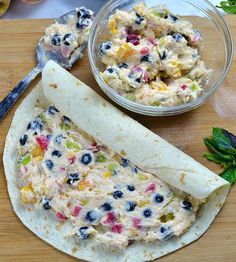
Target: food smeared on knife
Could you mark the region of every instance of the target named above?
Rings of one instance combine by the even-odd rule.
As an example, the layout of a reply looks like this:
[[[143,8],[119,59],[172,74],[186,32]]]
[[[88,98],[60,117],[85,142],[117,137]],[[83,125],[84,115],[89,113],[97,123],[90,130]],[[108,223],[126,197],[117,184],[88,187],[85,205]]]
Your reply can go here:
[[[53,105],[46,110],[36,108],[35,117],[27,126],[19,141],[18,150],[19,177],[22,179],[21,198],[24,205],[43,210],[62,223],[70,223],[72,227],[71,235],[80,241],[93,238],[99,243],[112,247],[123,249],[134,241],[143,241],[150,242],[158,240],[166,240],[174,236],[179,236],[187,230],[195,220],[198,209],[201,202],[187,194],[170,186],[152,174],[143,171],[126,159],[122,157],[103,144],[95,140],[79,128],[75,126],[69,118],[62,115]]]
[[[82,56],[82,52],[86,45],[88,40],[89,33],[93,18],[93,11],[89,10],[84,7],[76,8],[75,14],[69,16],[67,21],[61,21],[57,22],[57,21],[50,26],[45,30],[44,41],[45,45],[49,50],[53,50],[57,56],[61,56],[64,58],[69,59],[74,62],[80,56]]]
[[[143,1],[132,9],[130,12],[118,10],[110,16],[107,24],[109,35],[106,41],[101,44],[100,49],[100,53],[103,63],[106,67],[105,71],[101,73],[102,78],[110,87],[129,100],[146,105],[165,107],[174,106],[192,101],[199,97],[203,91],[205,84],[208,82],[211,71],[201,59],[200,50],[202,39],[201,33],[193,27],[192,23],[176,16],[169,11],[165,6],[159,6],[151,8],[147,7]]]

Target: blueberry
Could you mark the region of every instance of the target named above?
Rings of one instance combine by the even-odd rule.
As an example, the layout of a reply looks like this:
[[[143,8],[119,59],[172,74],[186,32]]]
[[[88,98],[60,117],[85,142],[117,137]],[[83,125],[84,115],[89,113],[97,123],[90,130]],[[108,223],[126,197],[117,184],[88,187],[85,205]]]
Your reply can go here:
[[[86,213],[88,214],[85,215],[85,219],[90,223],[96,222],[99,218],[99,215],[97,210],[95,209],[92,210]]]
[[[120,173],[116,170],[115,169],[112,173],[113,176],[118,175]]]
[[[134,80],[138,83],[141,83],[141,78],[138,78]]]
[[[123,68],[128,69],[129,67],[127,63],[121,63],[117,66],[120,68]]]
[[[151,209],[147,208],[148,209],[143,210],[143,216],[145,217],[149,217],[153,214],[152,213]]]
[[[137,167],[133,167],[132,170],[132,172],[137,174],[138,172],[138,168]]]
[[[92,157],[90,153],[87,153],[83,154],[80,160],[80,161],[82,164],[87,165],[91,163],[92,161]]]
[[[173,236],[173,232],[171,231],[169,227],[168,228],[163,226],[163,227],[160,228],[160,232],[162,236],[163,241],[164,240],[167,240]]]
[[[139,25],[145,20],[144,16],[142,16],[136,13],[136,17],[137,17],[135,21],[135,23]]]
[[[29,123],[27,127],[28,131],[30,129],[35,131],[37,130],[42,131],[43,125],[42,120],[39,118],[38,118],[34,120]]]
[[[122,163],[120,164],[124,167],[130,166],[129,165],[130,161],[124,158],[122,158]]]
[[[50,106],[48,109],[48,113],[52,115],[56,115],[54,114],[60,111],[59,110],[53,106]]]
[[[72,185],[76,182],[80,180],[80,177],[78,173],[71,173],[67,178],[66,183],[70,185]]]
[[[108,203],[107,202],[105,203],[100,207],[104,210],[102,211],[108,211],[112,210],[112,206]]]
[[[174,22],[175,22],[179,19],[177,17],[171,14],[169,15]]]
[[[60,46],[61,40],[59,35],[57,34],[56,34],[52,36],[51,41],[52,45],[59,46]]]
[[[89,19],[81,19],[76,23],[76,27],[79,29],[83,29],[89,26],[91,22],[91,20]]]
[[[72,122],[70,118],[66,116],[63,116],[63,121],[68,122]]]
[[[183,36],[179,33],[175,33],[172,35],[173,39],[177,42],[180,42],[183,38]]]
[[[80,18],[87,19],[92,17],[92,12],[84,7],[82,7],[78,9],[77,12],[77,17]]]
[[[45,197],[41,199],[41,202],[44,209],[47,210],[51,209],[50,201],[52,200],[46,197]]]
[[[45,163],[48,169],[51,170],[52,169],[54,165],[52,161],[50,160],[45,160]]]
[[[155,194],[154,199],[156,203],[162,203],[164,201],[164,197],[163,196],[159,194]]]
[[[136,188],[132,185],[127,185],[127,189],[130,191],[134,191],[135,189]]]
[[[24,146],[26,144],[28,137],[28,135],[24,134],[19,140],[21,146]]]
[[[80,239],[86,239],[90,237],[90,234],[87,233],[86,230],[87,232],[89,227],[83,226],[85,227],[80,227],[77,233],[77,235],[79,238]]]
[[[160,231],[163,235],[164,231],[165,233],[167,229],[165,227],[161,227],[160,230]]]
[[[118,190],[116,192],[115,190],[112,194],[115,199],[122,198],[123,196],[123,192]]]
[[[187,211],[191,211],[192,210],[192,206],[191,202],[187,201],[189,200],[185,200],[181,203],[183,204],[181,205],[183,209],[185,209]]]
[[[146,55],[141,57],[141,62],[151,62],[151,58],[150,55]]]
[[[47,135],[46,136],[49,141],[50,141],[52,137],[52,136],[53,135],[49,134]]]
[[[134,211],[134,210],[137,205],[135,202],[131,201],[127,201],[126,204],[125,210],[128,212],[130,212]]]
[[[169,232],[169,234],[166,234],[164,238],[162,239],[167,240],[169,239],[173,236],[173,232]]]
[[[192,30],[196,33],[195,34],[201,38],[202,36],[200,31],[196,29]]]
[[[107,68],[107,71],[111,74],[115,72],[115,69],[110,67],[111,68]]]
[[[64,35],[63,40],[64,45],[69,46],[70,44],[71,43],[66,40],[72,36],[70,35],[72,34],[68,33]]]
[[[51,155],[54,156],[58,157],[58,158],[62,156],[62,153],[58,150],[54,150]]]
[[[105,41],[107,42],[103,42],[100,47],[100,54],[106,54],[107,50],[111,49],[112,46],[112,42],[110,41]]]
[[[161,55],[159,52],[160,59],[163,60],[167,58],[167,52],[165,51],[163,51]]]
[[[59,135],[55,137],[54,142],[55,143],[59,145],[61,144],[62,140],[62,139],[66,139],[67,138],[62,135]]]

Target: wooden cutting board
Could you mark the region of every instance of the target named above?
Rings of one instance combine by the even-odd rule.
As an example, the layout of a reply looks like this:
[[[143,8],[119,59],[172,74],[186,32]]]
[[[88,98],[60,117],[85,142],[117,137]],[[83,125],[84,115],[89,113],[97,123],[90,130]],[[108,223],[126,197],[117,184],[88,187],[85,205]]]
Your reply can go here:
[[[236,80],[235,78],[236,66],[235,58],[231,70],[222,87],[210,101],[198,109],[180,116],[161,118],[147,117],[124,111],[148,128],[155,132],[212,170],[219,173],[221,168],[201,157],[203,153],[206,149],[202,142],[203,137],[210,136],[212,126],[223,127],[236,134],[236,127],[235,123],[236,113]],[[0,101],[35,65],[35,46],[44,31],[45,27],[49,25],[52,20],[0,20]],[[4,174],[2,160],[0,166],[0,262],[17,261],[49,261],[66,262],[78,260],[62,253],[41,240],[25,227],[13,212],[6,188],[6,180]],[[180,250],[160,259],[161,262],[222,262],[220,261],[229,262],[235,261],[236,255],[236,185],[232,189],[226,203],[208,231],[199,240]],[[71,71],[74,75],[96,90],[97,92],[105,97],[98,87],[92,75],[88,62],[87,55],[84,59],[78,62]],[[6,117],[0,124],[0,153],[2,157],[5,138],[11,122],[14,112],[24,98],[39,79],[38,77],[32,84],[29,89],[14,106]],[[236,16],[229,16],[227,19],[232,31],[232,35],[236,35]]]

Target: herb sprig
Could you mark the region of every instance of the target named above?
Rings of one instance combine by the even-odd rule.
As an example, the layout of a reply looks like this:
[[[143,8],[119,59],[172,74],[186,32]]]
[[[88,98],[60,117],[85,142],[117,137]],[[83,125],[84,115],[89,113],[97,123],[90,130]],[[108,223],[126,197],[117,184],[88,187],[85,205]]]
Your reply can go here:
[[[235,14],[236,14],[236,0],[228,0],[226,1],[221,1],[219,6],[217,6],[215,7],[223,9],[226,13]]]
[[[211,153],[205,153],[203,156],[209,160],[216,163],[221,165],[224,169],[224,171],[219,175],[226,180],[232,185],[236,182],[236,136],[224,129],[218,128],[213,128],[212,131],[212,137],[208,138],[204,138],[204,142],[205,144],[208,148],[210,152]]]

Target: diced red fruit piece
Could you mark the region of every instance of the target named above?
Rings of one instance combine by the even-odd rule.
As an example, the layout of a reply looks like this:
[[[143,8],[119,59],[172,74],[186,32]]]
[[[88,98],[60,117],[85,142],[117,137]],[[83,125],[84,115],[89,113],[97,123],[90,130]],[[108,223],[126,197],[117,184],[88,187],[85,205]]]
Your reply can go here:
[[[193,35],[195,36],[191,36],[190,39],[191,44],[195,45],[196,44],[200,41],[200,37],[197,35]]]
[[[79,214],[82,208],[79,206],[75,206],[73,213],[73,216],[77,217]]]
[[[118,234],[122,233],[123,227],[123,225],[121,224],[117,224],[113,225],[111,229],[113,233],[118,233]]]
[[[134,66],[132,69],[132,70],[134,73],[141,72],[143,73],[143,69],[142,68],[138,66]]]
[[[144,82],[145,80],[147,82],[149,77],[148,76],[147,72],[144,70],[143,75]]]
[[[141,219],[137,218],[133,218],[132,221],[133,227],[137,228],[138,229],[142,228],[141,227]]]
[[[125,31],[126,35],[133,34],[133,30],[132,27],[128,27],[130,28],[126,28]]]
[[[88,149],[92,151],[93,152],[98,152],[99,151],[101,146],[100,146],[95,142],[93,143],[92,143]]]
[[[99,147],[91,147],[88,149],[95,153],[99,151],[100,150]]]
[[[76,157],[74,156],[69,158],[68,159],[69,163],[72,164],[75,162]]]
[[[47,150],[48,148],[49,141],[47,137],[43,135],[41,135],[37,137],[36,140],[38,144],[43,150]]]
[[[71,50],[69,47],[63,47],[62,49],[62,53],[63,57],[69,58],[68,57],[70,56]]]
[[[154,38],[150,38],[149,41],[151,44],[156,45],[157,45],[157,42],[155,38],[153,37]]]
[[[97,147],[97,142],[93,142],[91,146],[93,147]]]
[[[140,52],[142,55],[146,55],[150,52],[149,48],[145,47],[141,48]]]
[[[187,86],[187,84],[186,86],[185,84],[181,86],[182,90],[186,90]]]
[[[153,192],[154,192],[156,188],[156,184],[154,183],[152,183],[146,188],[145,193],[150,191]]]
[[[113,213],[115,212],[108,212],[106,216],[106,218],[105,223],[108,224],[114,224],[117,220],[117,218],[115,214]]]
[[[139,43],[140,35],[132,34],[128,34],[126,38],[126,42],[129,42],[136,46],[139,45],[140,41]]]
[[[23,172],[25,175],[28,171],[28,168],[25,166],[24,165]]]
[[[132,72],[135,73],[141,73],[142,77],[144,81],[148,81],[148,76],[147,72],[140,67],[139,66],[135,66],[132,68]]]
[[[60,167],[60,170],[62,173],[65,172],[66,168],[64,167]]]
[[[61,212],[57,212],[56,216],[59,220],[63,222],[67,220],[67,217],[62,214]]]

